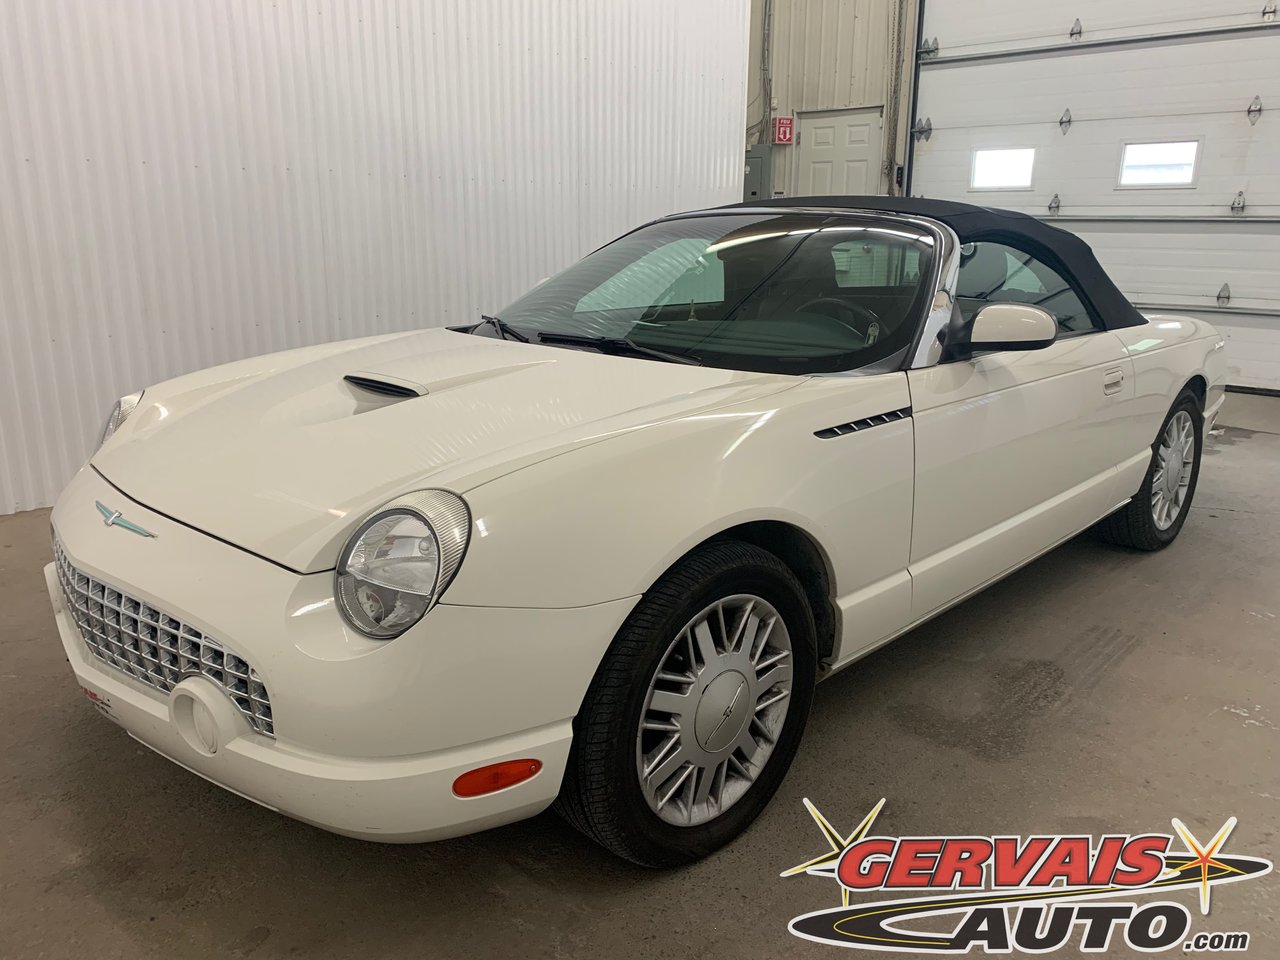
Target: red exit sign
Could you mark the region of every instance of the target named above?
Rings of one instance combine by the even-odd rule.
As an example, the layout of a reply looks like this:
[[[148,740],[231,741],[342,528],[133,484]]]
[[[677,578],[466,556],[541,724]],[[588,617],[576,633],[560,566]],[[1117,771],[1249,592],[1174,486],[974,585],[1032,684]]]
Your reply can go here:
[[[773,119],[773,144],[788,145],[793,144],[794,132],[794,116],[778,116]]]

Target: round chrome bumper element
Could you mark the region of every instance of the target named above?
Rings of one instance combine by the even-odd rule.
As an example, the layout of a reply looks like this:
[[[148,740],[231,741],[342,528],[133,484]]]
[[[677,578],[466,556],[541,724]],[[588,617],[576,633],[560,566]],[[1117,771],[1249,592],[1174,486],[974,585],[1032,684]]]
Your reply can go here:
[[[250,732],[250,726],[234,703],[206,677],[193,675],[179,683],[173,690],[169,699],[169,716],[185,743],[194,751],[205,756],[214,756],[218,750],[233,740]]]

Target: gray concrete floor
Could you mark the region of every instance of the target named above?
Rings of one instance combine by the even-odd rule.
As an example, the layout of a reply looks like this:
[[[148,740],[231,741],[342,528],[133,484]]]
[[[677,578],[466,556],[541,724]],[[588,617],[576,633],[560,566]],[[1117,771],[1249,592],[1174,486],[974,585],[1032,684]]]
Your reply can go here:
[[[49,557],[47,510],[0,519],[0,815],[5,831],[0,876],[0,957],[275,957],[832,956],[832,949],[790,937],[789,918],[839,903],[835,883],[805,876],[782,880],[778,872],[825,849],[800,800],[809,796],[839,827],[849,827],[882,796],[889,799],[877,825],[884,834],[1169,832],[1169,817],[1179,816],[1204,840],[1232,815],[1240,819],[1226,851],[1278,859],[1280,819],[1280,400],[1232,395],[1223,432],[1208,446],[1195,508],[1176,546],[1155,555],[1135,555],[1081,537],[821,686],[807,737],[789,777],[759,823],[731,848],[685,871],[648,872],[617,862],[550,815],[469,838],[427,846],[388,847],[335,837],[262,810],[156,757],[96,714],[77,691],[60,650],[39,570]],[[1210,915],[1191,929],[1251,932],[1251,957],[1280,957],[1279,881],[1273,876],[1217,889]],[[1194,911],[1193,894],[1176,895]]]

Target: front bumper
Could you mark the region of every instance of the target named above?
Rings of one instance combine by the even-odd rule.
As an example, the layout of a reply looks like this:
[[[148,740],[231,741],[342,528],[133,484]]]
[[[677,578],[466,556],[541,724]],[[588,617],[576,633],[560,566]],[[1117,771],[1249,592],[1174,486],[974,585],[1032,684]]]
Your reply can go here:
[[[274,810],[341,834],[390,842],[415,842],[461,835],[533,815],[549,805],[558,792],[571,742],[571,723],[600,658],[633,601],[564,610],[437,606],[416,628],[392,643],[371,642],[349,630],[332,604],[332,573],[299,576],[128,501],[87,467],[60,498],[53,514],[54,530],[71,564],[218,638],[254,665],[271,692],[275,738],[255,732],[232,715],[211,753],[180,728],[175,706],[184,690],[208,698],[211,707],[228,698],[206,678],[192,676],[165,693],[92,656],[65,604],[53,563],[44,570],[61,639],[77,680],[98,709],[148,747],[214,783]],[[543,768],[526,782],[480,797],[459,798],[451,788],[460,773],[507,759],[537,759]],[[130,520],[157,534],[153,539],[103,525],[95,500],[126,511]]]

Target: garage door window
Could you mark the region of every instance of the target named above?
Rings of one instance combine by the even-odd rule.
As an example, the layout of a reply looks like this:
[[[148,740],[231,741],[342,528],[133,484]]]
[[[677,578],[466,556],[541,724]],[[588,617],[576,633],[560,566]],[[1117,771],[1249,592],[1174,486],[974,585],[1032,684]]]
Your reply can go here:
[[[970,187],[976,190],[1027,189],[1031,188],[1035,154],[1035,148],[1019,148],[1015,149],[980,149],[974,151]]]
[[[1126,144],[1123,153],[1120,181],[1120,186],[1186,186],[1194,183],[1196,162],[1199,145],[1199,141],[1180,141],[1181,142],[1134,143]]]
[[[1031,304],[1050,312],[1057,320],[1060,336],[1091,332],[1096,329],[1084,304],[1066,280],[1056,271],[1025,252],[999,243],[982,242],[964,245],[957,285],[957,298],[964,320],[969,321],[984,304],[995,302],[1010,302]]]

